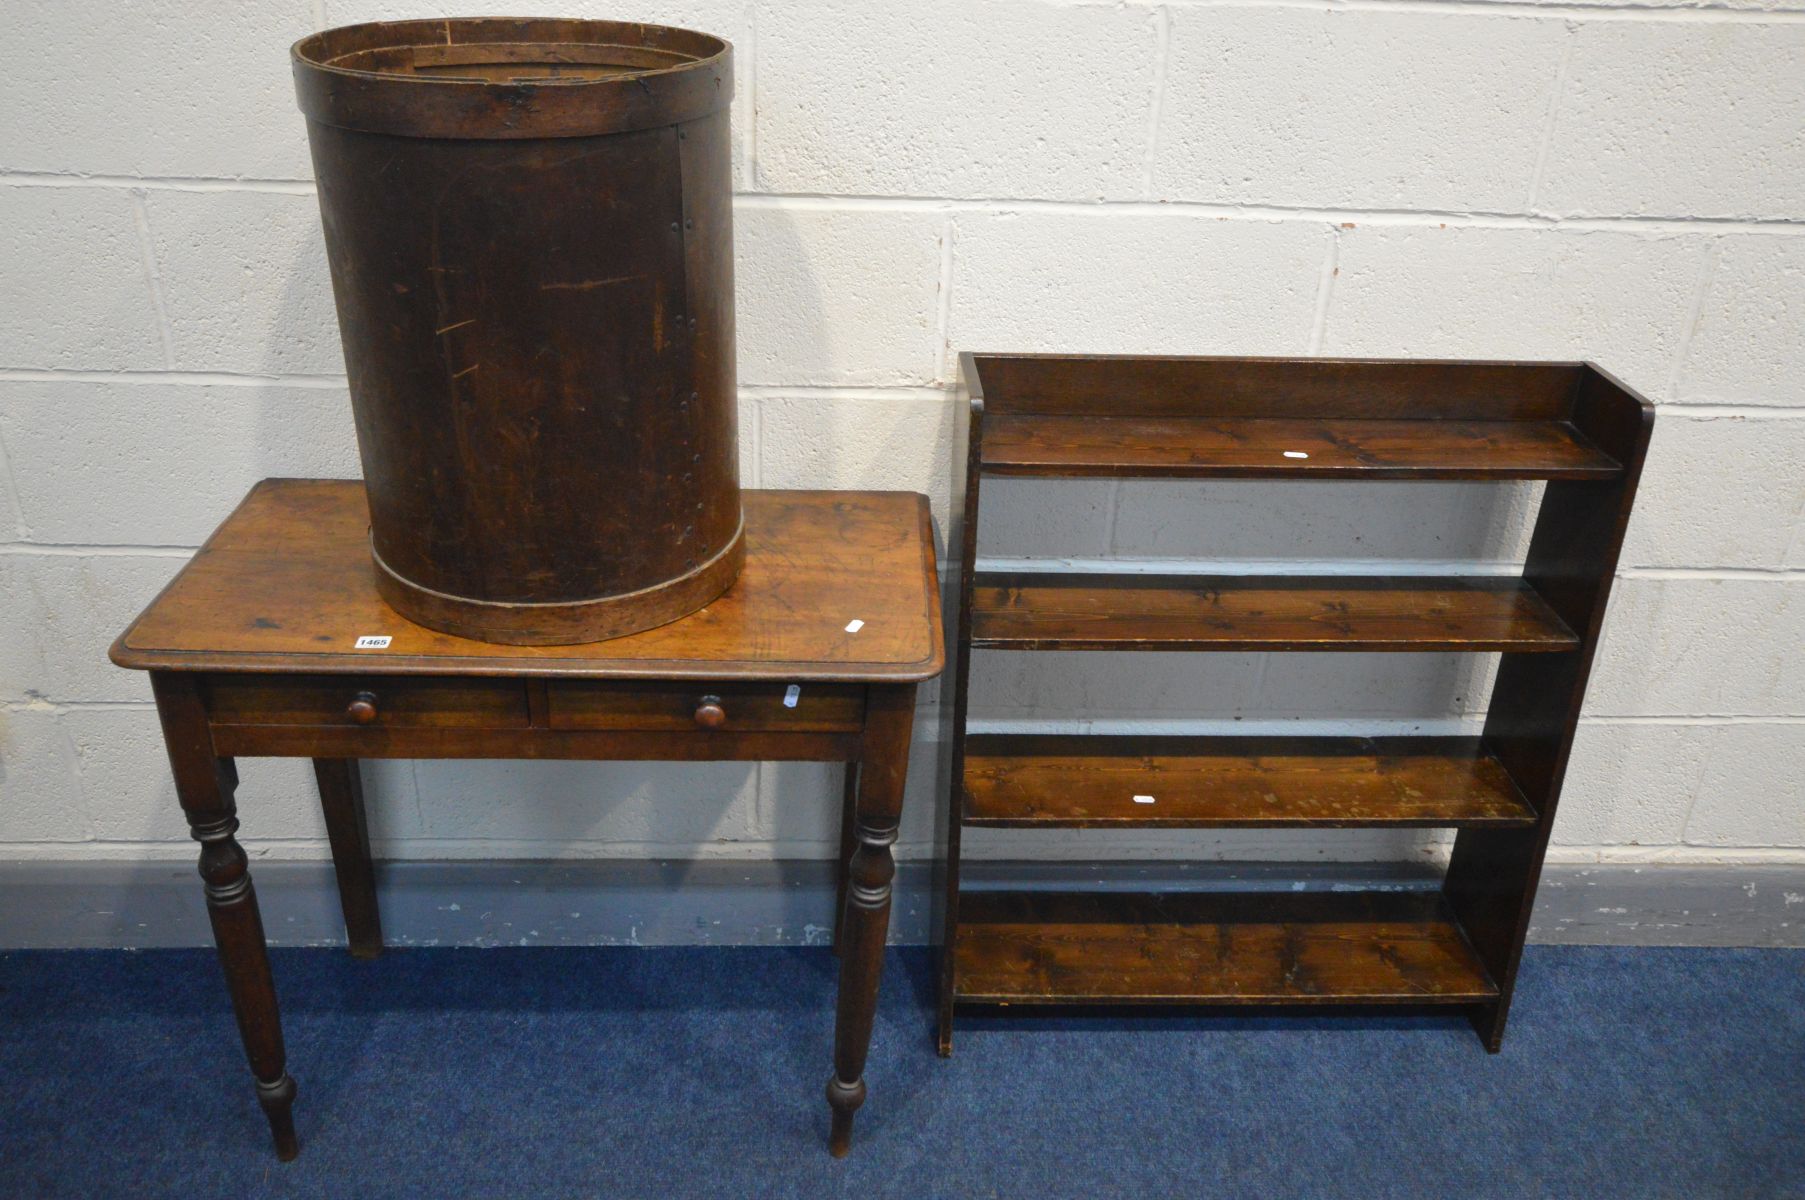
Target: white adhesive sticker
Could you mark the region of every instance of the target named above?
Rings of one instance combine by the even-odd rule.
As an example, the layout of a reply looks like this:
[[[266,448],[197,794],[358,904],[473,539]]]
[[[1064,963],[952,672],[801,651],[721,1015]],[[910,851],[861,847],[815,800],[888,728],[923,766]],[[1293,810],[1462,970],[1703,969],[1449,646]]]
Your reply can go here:
[[[383,649],[388,648],[392,640],[392,636],[382,635],[364,635],[358,637],[355,642],[355,649]]]
[[[849,633],[857,633],[863,627],[864,623],[861,619],[854,619],[845,626],[845,631]]]
[[[1151,795],[1140,795],[1138,794],[1133,796],[1133,802],[1137,804],[1152,804],[1156,802],[1155,797]]]
[[[1309,457],[1308,453],[1299,451],[1286,451],[1282,453],[1284,457],[1296,459],[1306,459]]]
[[[787,686],[783,699],[783,703],[786,708],[796,708],[801,690],[799,685],[792,684]]]

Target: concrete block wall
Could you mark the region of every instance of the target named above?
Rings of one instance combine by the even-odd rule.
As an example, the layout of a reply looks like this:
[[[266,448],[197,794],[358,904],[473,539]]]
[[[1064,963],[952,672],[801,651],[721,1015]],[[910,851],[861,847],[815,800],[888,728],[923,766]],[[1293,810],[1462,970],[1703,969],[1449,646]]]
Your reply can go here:
[[[1805,862],[1805,86],[1805,0],[1642,2],[917,0],[563,0],[543,10],[691,24],[734,40],[742,467],[747,484],[925,490],[944,521],[958,349],[1594,358],[1657,400],[1662,413],[1559,823],[1555,858],[1571,861]],[[107,665],[106,645],[256,479],[272,474],[354,476],[358,467],[302,122],[293,105],[286,46],[309,30],[363,19],[487,11],[463,0],[16,0],[0,69],[0,859],[190,858],[143,677]],[[393,857],[641,856],[812,857],[831,854],[838,772],[810,765],[398,764],[369,768],[380,849]],[[1367,569],[1507,568],[1522,552],[1534,487],[1005,482],[990,492],[985,555],[1090,560],[1190,556],[1309,569],[1350,556]],[[1492,664],[1453,656],[983,656],[975,706],[999,728],[1461,729],[1484,707]],[[247,762],[242,773],[246,843],[265,858],[323,858],[325,840],[304,763]],[[1193,836],[1182,853],[1234,857],[1434,856],[1433,837]],[[932,722],[924,719],[902,853],[925,858],[935,843]],[[1163,843],[1078,836],[1034,845],[1076,857],[1160,853]],[[1007,855],[1021,842],[990,838],[978,852]]]

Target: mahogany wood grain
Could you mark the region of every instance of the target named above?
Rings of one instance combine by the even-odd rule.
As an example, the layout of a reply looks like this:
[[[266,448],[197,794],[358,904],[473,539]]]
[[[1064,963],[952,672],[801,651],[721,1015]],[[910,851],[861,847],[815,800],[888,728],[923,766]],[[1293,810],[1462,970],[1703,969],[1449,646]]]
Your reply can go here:
[[[1562,421],[1502,421],[1224,418],[1026,415],[995,417],[986,433],[982,470],[996,475],[1061,477],[1380,479],[1543,479],[1608,478],[1620,473],[1621,465],[1589,443],[1570,423]]]
[[[352,725],[372,730],[413,726],[491,728],[527,725],[529,718],[525,686],[518,680],[494,679],[468,680],[398,676],[360,675],[353,681],[333,675],[215,675],[207,677],[207,704],[211,719],[218,724]]]
[[[732,227],[731,46],[705,34],[626,22],[456,18],[343,26],[300,40],[291,59],[308,135],[370,510],[367,551],[381,595],[413,622],[460,636],[519,644],[579,644],[664,624],[708,604],[732,583],[746,556],[738,481]]]
[[[1458,826],[1533,826],[1536,817],[1503,767],[1472,738],[1389,737],[1385,738],[975,735],[967,737],[963,789],[965,823],[973,826],[1123,828]]]
[[[1029,650],[1563,651],[1575,647],[1578,639],[1529,585],[1507,577],[1233,576],[1010,572],[978,574],[972,600],[972,643],[975,648]]]
[[[842,914],[833,1073],[825,1089],[832,1113],[830,1152],[840,1158],[850,1151],[854,1115],[867,1096],[863,1075],[875,1013],[875,1000],[885,952],[895,870],[891,849],[897,838],[911,741],[916,689],[913,684],[872,686],[858,774],[855,808],[855,848],[848,862],[845,907]]]
[[[1654,406],[1605,372],[1594,369],[1584,378],[1575,402],[1575,419],[1587,436],[1626,466],[1622,475],[1610,481],[1556,481],[1545,488],[1524,566],[1524,575],[1569,627],[1580,632],[1581,644],[1573,655],[1508,657],[1499,665],[1483,733],[1488,750],[1504,765],[1540,815],[1536,826],[1527,830],[1460,830],[1450,856],[1445,885],[1451,904],[1502,991],[1496,1001],[1475,1010],[1475,1025],[1489,1051],[1499,1050],[1568,760],[1655,417]]]
[[[1299,418],[1489,421],[1560,421],[1570,419],[1574,391],[1589,368],[1587,364],[1274,357],[1212,357],[1054,354],[1036,355],[974,354],[968,360],[993,419],[1028,414],[1105,418],[1131,416],[1282,419]]]
[[[717,730],[766,730],[800,732],[856,731],[862,728],[865,688],[849,684],[786,685],[781,683],[702,681],[681,685],[636,682],[599,683],[557,680],[548,685],[548,725],[557,729],[688,730],[700,725]],[[798,689],[793,702],[786,704],[786,695],[792,685]]]
[[[1029,897],[1009,919],[1020,926],[982,950],[971,938],[993,901],[960,889],[961,831],[965,825],[1138,827],[1435,824],[1458,830],[1430,942],[1464,950],[1472,968],[1440,994],[1465,1007],[1488,1049],[1498,1048],[1584,691],[1653,419],[1652,406],[1592,363],[1533,363],[961,354],[970,414],[956,426],[963,467],[963,571],[947,731],[957,800],[949,825],[938,1043],[949,1054],[957,1002],[983,994],[982,970],[1014,962],[1000,999],[1059,992],[1058,998],[1205,999],[1248,991],[1233,963],[1160,969],[1215,936],[1251,956],[1254,989],[1277,1003],[1316,1003],[1315,987],[1296,994],[1271,982],[1272,929],[1239,941],[1212,912],[1170,910],[1149,933],[1137,902],[1078,897],[1068,903],[1125,910],[1116,929],[1067,939],[1043,927],[1072,921],[1069,909]],[[983,474],[1136,478],[1547,479],[1522,578],[1237,577],[995,573],[972,579]],[[1420,755],[1390,748],[1280,750],[1280,739],[1198,739],[1187,753],[1162,753],[1179,739],[1025,738],[967,734],[967,699],[972,649],[1492,650],[1503,653],[1482,739],[1433,740]],[[1391,937],[1331,939],[1350,963],[1390,960]],[[1056,961],[1070,974],[1058,987],[1026,977]],[[1154,995],[1139,997],[1137,980],[1149,975]],[[1249,895],[1210,903],[1259,904]]]
[[[1407,892],[1261,893],[967,892],[962,896],[958,997],[968,1001],[1041,1004],[1206,1002],[1216,1004],[1466,1004],[1494,999],[1498,992],[1439,895]]]
[[[631,132],[699,118],[723,108],[723,93],[731,95],[731,51],[724,41],[703,33],[669,27],[565,18],[439,18],[427,20],[369,23],[331,28],[298,41],[291,51],[299,106],[316,123],[352,130],[426,139],[466,138],[549,139]],[[471,87],[473,79],[486,83],[529,81],[554,74],[524,67],[563,65],[556,86],[516,89]],[[395,104],[392,85],[371,72],[406,71],[414,98],[403,107]],[[512,53],[497,50],[512,44],[523,47]],[[445,56],[453,48],[464,51],[453,60]]]
[[[930,514],[926,498],[912,493],[744,491],[749,564],[728,594],[679,622],[611,640],[574,646],[506,646],[439,633],[400,619],[376,591],[367,554],[368,509],[356,480],[266,480],[258,485],[178,576],[113,646],[113,662],[136,669],[481,676],[819,681],[922,680],[937,675],[944,661]],[[354,650],[358,635],[392,636],[385,650]],[[865,622],[856,634],[844,627],[856,618]]]
[[[858,847],[857,830],[858,762],[850,761],[844,766],[836,879],[836,897],[834,915],[833,948],[836,956],[840,956],[846,903],[850,879],[851,860]]]
[[[837,946],[841,961],[830,1100],[833,1151],[847,1152],[876,1007],[894,869],[891,854],[904,793],[917,681],[937,673],[944,654],[934,544],[925,496],[878,493],[748,493],[750,565],[732,590],[709,608],[662,629],[613,641],[554,649],[466,642],[411,625],[380,604],[362,554],[363,500],[357,481],[265,481],[113,646],[120,665],[150,669],[182,803],[197,840],[215,934],[258,1091],[284,1159],[295,1155],[292,1100],[263,931],[237,831],[232,754],[313,758],[353,951],[374,954],[382,943],[357,760],[367,758],[730,761],[796,760],[846,763],[849,791]],[[350,650],[360,634],[392,636],[385,649]]]
[[[340,758],[313,758],[313,763],[327,831],[350,951],[355,958],[369,959],[379,956],[383,946],[373,862],[360,768],[357,760]]]
[[[985,420],[985,397],[972,354],[961,353],[960,383],[966,399],[955,410],[951,509],[957,516],[958,553],[949,553],[949,586],[956,601],[947,632],[952,670],[941,686],[942,793],[957,798],[964,771],[972,647],[972,627]],[[943,876],[936,1050],[941,1057],[950,1057],[955,1013],[962,842],[959,806],[955,801],[949,818]]]
[[[298,1156],[299,1145],[291,1113],[297,1087],[286,1069],[286,1055],[264,929],[245,851],[236,839],[239,827],[234,794],[239,779],[231,758],[220,757],[209,736],[204,698],[192,677],[156,672],[150,677],[177,791],[192,837],[200,843],[199,864],[210,922],[241,1038],[279,1159],[289,1161]]]
[[[779,730],[571,730],[519,727],[488,729],[447,726],[377,729],[352,726],[254,725],[215,724],[212,738],[223,755],[288,757],[500,759],[666,761],[844,761],[858,753],[859,732],[790,732]]]

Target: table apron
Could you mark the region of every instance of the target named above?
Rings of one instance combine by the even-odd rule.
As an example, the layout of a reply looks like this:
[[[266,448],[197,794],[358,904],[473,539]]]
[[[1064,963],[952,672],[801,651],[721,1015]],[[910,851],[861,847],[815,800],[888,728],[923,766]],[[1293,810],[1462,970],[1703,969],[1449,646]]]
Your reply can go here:
[[[671,731],[569,730],[519,726],[499,729],[412,727],[376,728],[212,723],[214,752],[223,757],[255,757],[614,760],[621,761],[854,761],[860,757],[861,733],[709,730]]]

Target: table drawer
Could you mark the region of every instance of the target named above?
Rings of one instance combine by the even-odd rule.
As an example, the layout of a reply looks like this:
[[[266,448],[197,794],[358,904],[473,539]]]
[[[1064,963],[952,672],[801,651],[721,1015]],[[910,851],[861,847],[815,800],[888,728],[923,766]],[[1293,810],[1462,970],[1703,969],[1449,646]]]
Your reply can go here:
[[[344,725],[375,729],[407,727],[526,727],[530,720],[525,684],[517,680],[416,677],[295,676],[215,676],[208,682],[207,693],[209,715],[215,724],[274,725]]]
[[[716,728],[729,731],[786,731],[799,732],[856,731],[863,727],[864,687],[860,685],[722,682],[668,683],[555,681],[548,685],[548,721],[551,728],[650,731],[678,731]],[[789,704],[785,701],[791,687],[797,689]]]

